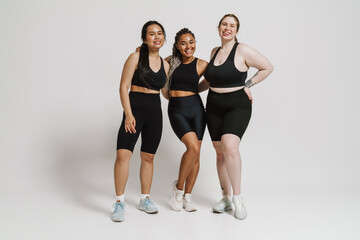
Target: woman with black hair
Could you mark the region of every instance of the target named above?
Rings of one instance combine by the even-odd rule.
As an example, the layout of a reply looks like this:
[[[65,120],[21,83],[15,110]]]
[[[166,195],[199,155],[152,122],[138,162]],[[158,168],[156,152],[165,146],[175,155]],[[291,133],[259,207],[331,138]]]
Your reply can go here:
[[[151,200],[149,196],[153,174],[153,159],[161,139],[162,129],[162,113],[159,92],[165,86],[167,74],[170,65],[159,56],[159,50],[163,46],[166,36],[165,31],[162,25],[155,21],[149,21],[142,27],[142,44],[139,52],[132,53],[125,62],[122,74],[120,86],[120,97],[123,109],[124,109],[123,118],[118,134],[117,145],[117,154],[114,169],[114,174],[116,197],[116,201],[112,218],[113,221],[125,221],[124,212],[125,208],[124,193],[129,171],[129,162],[132,155],[135,144],[140,134],[142,139],[141,150],[140,154],[141,158],[140,176],[141,188],[141,198],[137,207],[140,210],[153,214],[158,212],[157,208]]]
[[[169,91],[170,100],[169,98],[168,113],[170,122],[173,129],[178,138],[185,144],[186,150],[181,159],[178,179],[173,182],[170,204],[174,211],[180,211],[184,208],[187,212],[197,211],[191,200],[191,193],[199,171],[199,165],[200,149],[205,129],[205,113],[203,104],[199,94],[199,80],[204,73],[207,66],[207,62],[193,56],[196,49],[195,35],[189,29],[183,28],[176,34],[173,46],[173,53],[166,60],[170,62],[170,70],[166,89]]]

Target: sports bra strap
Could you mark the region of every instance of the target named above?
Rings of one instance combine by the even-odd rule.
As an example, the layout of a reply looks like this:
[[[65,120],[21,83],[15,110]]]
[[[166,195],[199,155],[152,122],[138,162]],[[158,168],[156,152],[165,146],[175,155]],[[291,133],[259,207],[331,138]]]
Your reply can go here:
[[[233,47],[233,48],[230,53],[228,59],[234,61],[236,49],[239,43],[236,42]]]

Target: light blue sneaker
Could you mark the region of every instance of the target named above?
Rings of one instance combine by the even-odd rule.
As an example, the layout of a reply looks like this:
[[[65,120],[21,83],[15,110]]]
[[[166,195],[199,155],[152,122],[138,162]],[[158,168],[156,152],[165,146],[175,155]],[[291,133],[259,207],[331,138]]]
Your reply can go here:
[[[155,205],[151,200],[151,199],[147,197],[148,198],[140,199],[138,206],[137,204],[137,208],[142,211],[144,211],[149,214],[154,214],[158,213],[158,209]]]
[[[125,220],[125,215],[124,217],[125,209],[125,202],[117,202],[113,205],[114,209],[111,219],[115,222],[121,222]]]

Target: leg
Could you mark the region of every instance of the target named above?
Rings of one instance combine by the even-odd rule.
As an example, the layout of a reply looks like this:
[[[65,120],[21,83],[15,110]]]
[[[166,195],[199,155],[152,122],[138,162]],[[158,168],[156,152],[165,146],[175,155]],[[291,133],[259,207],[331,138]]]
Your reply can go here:
[[[132,152],[126,149],[119,149],[117,152],[116,160],[114,166],[114,173],[115,187],[116,195],[119,196],[123,194],[124,194],[125,188],[127,182],[129,171],[129,162],[132,155]]]
[[[224,195],[231,196],[231,183],[226,169],[225,162],[224,154],[223,154],[221,141],[212,141],[213,145],[216,152],[217,158],[217,168],[218,176],[221,187],[223,194]]]
[[[231,185],[233,189],[233,194],[236,195],[240,194],[241,176],[241,160],[239,150],[240,138],[237,136],[233,134],[224,134],[221,139],[221,147],[224,157],[224,163],[228,177],[231,183]]]
[[[198,141],[199,147],[199,152],[198,157],[196,161],[187,178],[186,177],[185,188],[185,194],[187,193],[191,193],[194,185],[197,178],[200,166],[200,150],[202,142],[203,141]]]
[[[185,188],[185,194],[187,193],[191,193],[197,177],[199,171],[200,165],[200,151],[203,137],[205,130],[206,125],[205,112],[203,104],[201,99],[199,95],[196,95],[196,100],[198,101],[194,101],[194,104],[197,103],[197,105],[193,107],[193,116],[192,125],[197,136],[199,147],[199,151],[198,158],[191,171],[189,174],[188,178],[186,179]]]
[[[136,133],[132,134],[125,132],[124,124],[125,114],[123,114],[123,120],[118,133],[117,146],[117,153],[116,160],[114,166],[114,174],[115,186],[116,196],[124,195],[125,187],[127,182],[129,170],[129,163],[134,147],[139,136],[139,133],[141,129],[141,120],[137,119]]]
[[[154,165],[153,162],[155,154],[159,145],[161,139],[162,129],[162,114],[160,106],[148,110],[148,118],[146,123],[143,127],[142,132],[142,142],[140,155],[141,159],[140,175],[141,189],[141,194],[149,194],[150,192],[152,182]]]
[[[190,193],[196,180],[197,175],[199,170],[199,162],[200,148],[201,142],[199,142],[195,133],[193,132],[189,132],[183,136],[181,140],[185,145],[187,149],[185,153],[183,154],[182,159],[180,165],[179,174],[178,178],[177,189],[182,190],[184,189],[184,184],[186,180],[187,183],[187,192],[185,193]]]
[[[144,194],[149,194],[150,192],[152,182],[153,174],[153,164],[154,154],[143,152],[141,150],[140,154],[141,160],[140,175],[141,189],[141,193]]]

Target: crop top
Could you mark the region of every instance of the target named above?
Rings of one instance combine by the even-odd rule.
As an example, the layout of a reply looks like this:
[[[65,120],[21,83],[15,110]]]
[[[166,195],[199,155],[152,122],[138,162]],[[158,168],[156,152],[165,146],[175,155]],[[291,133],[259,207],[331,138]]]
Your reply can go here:
[[[209,63],[205,71],[205,76],[206,80],[210,83],[210,87],[223,88],[227,88],[241,86],[245,86],[245,81],[247,77],[247,71],[243,72],[239,71],[235,66],[234,57],[235,59],[235,53],[238,43],[235,43],[229,55],[224,63],[218,66],[214,66],[214,60],[219,52],[220,48],[218,49]]]
[[[161,67],[159,71],[155,73],[155,71],[154,73],[150,67],[150,73],[148,77],[149,80],[145,83],[144,81],[139,78],[139,72],[137,68],[135,71],[132,79],[132,83],[130,84],[134,85],[147,88],[158,91],[162,88],[163,88],[166,82],[166,74],[164,69],[163,60],[161,57]]]
[[[188,91],[196,93],[198,93],[198,88],[199,76],[196,68],[198,59],[196,57],[191,63],[185,64],[181,63],[174,71],[172,75],[170,86],[170,90],[177,90]]]

